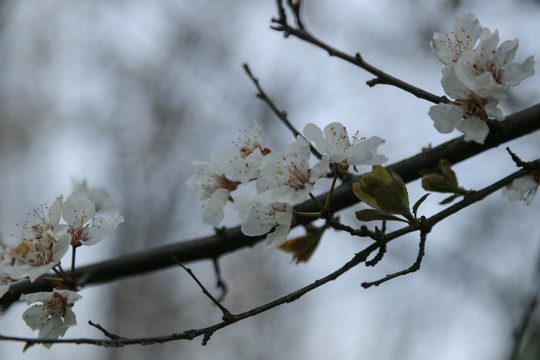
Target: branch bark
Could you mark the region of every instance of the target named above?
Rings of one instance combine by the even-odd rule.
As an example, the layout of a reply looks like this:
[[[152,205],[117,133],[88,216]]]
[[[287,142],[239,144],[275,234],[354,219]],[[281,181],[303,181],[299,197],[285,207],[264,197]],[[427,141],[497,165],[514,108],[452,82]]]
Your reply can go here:
[[[242,248],[254,246],[265,237],[248,237],[242,234],[239,226],[232,228],[219,230],[216,235],[181,242],[122,256],[114,259],[79,268],[76,272],[80,286],[108,282],[125,277],[162,269],[178,264],[173,260],[173,256],[183,263],[204,260],[211,260]],[[465,142],[462,136],[412,157],[387,166],[387,170],[396,171],[406,183],[419,178],[420,171],[436,166],[440,159],[446,159],[454,164],[474,156],[506,142],[537,131],[540,127],[540,103],[531,107],[508,116],[506,120],[493,126],[483,146],[473,142]],[[41,280],[31,283],[27,281],[22,281],[12,285],[9,291],[0,300],[0,306],[5,309],[18,300],[21,294],[42,291],[49,291],[53,288],[50,282]],[[333,191],[331,212],[336,212],[360,202],[352,192],[351,185],[359,176],[352,176]],[[313,201],[309,200],[296,207],[298,211],[313,212],[318,210]],[[297,225],[308,223],[314,219],[300,218]],[[323,204],[328,194],[322,194],[318,198]]]

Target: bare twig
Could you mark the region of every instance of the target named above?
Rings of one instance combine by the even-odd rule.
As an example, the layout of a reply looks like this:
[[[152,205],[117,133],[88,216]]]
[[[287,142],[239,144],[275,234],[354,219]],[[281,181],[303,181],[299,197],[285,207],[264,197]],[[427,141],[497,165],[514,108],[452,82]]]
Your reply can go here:
[[[125,339],[125,338],[112,333],[103,328],[100,324],[92,322],[93,321],[88,321],[88,324],[98,329],[99,330],[106,336],[110,339],[114,340]]]
[[[276,0],[278,11],[279,18],[274,21],[281,22],[287,23],[287,19],[285,10],[283,5],[282,0]]]
[[[386,252],[387,248],[386,244],[381,244],[378,251],[376,255],[373,259],[370,260],[365,262],[365,265],[368,266],[374,267],[376,265],[381,261],[383,257]]]
[[[7,341],[24,342],[29,346],[36,344],[63,344],[67,343],[86,344],[109,347],[121,347],[126,345],[141,344],[145,345],[161,343],[184,339],[191,340],[202,335],[203,339],[202,344],[205,345],[215,331],[247,318],[251,317],[274,308],[283,304],[293,302],[309,292],[327,283],[336,279],[359,264],[366,261],[372,253],[393,240],[411,232],[419,230],[418,227],[407,226],[401,229],[385,235],[383,239],[371,244],[355,255],[352,259],[337,270],[326,276],[298,290],[266,304],[239,314],[233,315],[225,308],[219,305],[224,315],[224,321],[209,327],[186,331],[169,335],[155,337],[108,339],[90,339],[86,338],[53,340],[5,336],[0,335],[0,341]],[[524,175],[528,170],[522,169],[483,189],[469,194],[460,202],[453,205],[428,219],[423,220],[421,226],[421,241],[419,254],[417,259],[418,265],[422,258],[426,241],[425,237],[431,230],[433,226],[447,217],[481,200],[487,196],[507,185],[515,179]],[[219,304],[208,292],[189,269],[180,264],[194,279],[204,292],[214,303]],[[540,159],[530,163],[540,168]]]
[[[184,263],[205,259],[211,259],[243,248],[252,246],[263,240],[265,236],[253,237],[245,236],[239,226],[225,229],[219,234],[191,240],[184,240],[177,243],[154,248],[79,268],[76,272],[78,286],[108,282],[128,276],[132,276],[169,267],[176,264],[171,258],[172,254]],[[434,168],[442,157],[455,164],[501,144],[524,135],[532,133],[540,129],[540,103],[506,117],[499,132],[490,131],[484,145],[465,141],[460,137],[386,167],[390,171],[394,171],[399,174],[405,183],[415,180],[423,169]],[[54,285],[54,280],[37,280],[33,283],[23,280],[12,284],[9,290],[0,300],[0,308],[5,309],[19,300],[21,294],[42,291],[51,291]],[[330,214],[356,204],[360,201],[352,193],[352,182],[358,181],[358,176],[351,176],[349,180],[344,182],[333,191]],[[308,201],[295,207],[296,211],[309,212],[318,211],[312,201]],[[297,225],[304,225],[312,220],[301,216],[297,221]],[[317,197],[323,204],[329,194],[325,193]],[[524,171],[521,176],[527,175]],[[399,231],[409,231],[404,229]]]
[[[297,26],[301,29],[305,29],[301,19],[300,8],[301,10],[301,0],[291,1],[293,0],[287,0],[287,3],[289,7],[292,11],[294,15]]]
[[[278,24],[272,27],[275,30],[284,32],[289,35],[292,35],[304,41],[312,44],[328,52],[329,55],[340,58],[361,68],[376,76],[376,79],[367,82],[368,86],[373,86],[377,84],[385,84],[394,86],[412,94],[417,97],[435,103],[449,103],[449,100],[444,96],[441,97],[407,83],[393,76],[392,76],[364,61],[360,53],[357,53],[353,56],[336,49],[313,36],[311,33],[302,28],[294,28],[289,25],[286,20],[278,19],[272,19],[273,23]]]
[[[73,339],[59,339],[55,340],[47,339],[40,339],[6,336],[0,335],[0,341],[5,341],[24,342],[28,344],[85,344],[108,347],[121,347],[128,345],[140,344],[145,345],[158,344],[178,340],[191,340],[202,335],[203,337],[203,345],[206,345],[207,341],[215,331],[247,318],[260,314],[281,305],[295,301],[307,293],[327,283],[336,279],[365,260],[370,253],[376,250],[377,245],[371,245],[356,255],[339,269],[324,277],[319,279],[304,287],[268,303],[245,312],[235,315],[228,321],[224,321],[209,327],[181,332],[164,336],[137,338],[103,339],[91,339],[87,338]],[[201,287],[203,286],[194,278]]]
[[[226,322],[231,322],[235,320],[236,316],[234,315],[225,307],[217,300],[213,297],[210,293],[198,279],[194,274],[191,269],[184,266],[177,258],[173,256],[173,258],[177,263],[181,267],[189,274],[198,285],[201,289],[204,294],[222,311],[223,315],[222,319]]]
[[[277,107],[264,91],[260,85],[258,79],[254,77],[247,63],[243,63],[243,67],[245,71],[256,87],[258,91],[257,97],[265,102],[269,106],[272,111],[287,128],[292,132],[295,137],[299,136],[303,136],[290,122],[288,119],[287,113],[278,109]],[[319,160],[323,156],[310,144],[311,151]]]
[[[365,282],[360,285],[366,289],[372,286],[378,286],[383,283],[390,280],[395,278],[401,276],[414,272],[418,271],[420,268],[421,262],[425,253],[425,245],[427,238],[427,234],[421,230],[420,236],[419,251],[415,262],[407,269],[391,274],[390,274],[383,278],[373,282]]]
[[[509,153],[512,159],[516,164],[518,167],[525,168],[534,168],[532,169],[533,171],[535,166],[534,163],[523,161],[518,155],[511,151],[512,150],[508,147],[506,147],[507,152]]]
[[[228,288],[226,284],[221,275],[221,271],[218,258],[214,258],[213,261],[214,270],[216,277],[216,285],[221,291],[221,293],[217,299],[220,302],[222,302],[226,296],[228,292]]]

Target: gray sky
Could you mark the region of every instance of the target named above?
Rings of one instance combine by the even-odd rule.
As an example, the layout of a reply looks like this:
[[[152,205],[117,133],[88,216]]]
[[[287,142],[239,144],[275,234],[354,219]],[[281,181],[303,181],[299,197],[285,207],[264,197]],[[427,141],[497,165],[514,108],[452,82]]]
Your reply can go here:
[[[12,2],[2,5],[0,36],[0,136],[2,201],[0,205],[0,236],[4,243],[14,242],[17,226],[31,209],[71,190],[71,179],[86,179],[93,186],[101,186],[123,201],[122,213],[127,219],[117,234],[134,240],[126,244],[110,240],[80,253],[80,264],[91,263],[120,254],[211,234],[213,230],[200,221],[201,203],[182,184],[197,170],[189,165],[195,160],[207,161],[214,147],[230,145],[241,129],[250,129],[255,119],[262,125],[273,148],[284,147],[293,139],[255,96],[255,89],[240,66],[247,61],[265,89],[299,129],[310,121],[322,126],[337,120],[367,137],[377,135],[388,140],[379,150],[393,163],[418,153],[423,146],[440,144],[461,134],[438,134],[427,114],[430,104],[398,89],[380,85],[372,89],[364,84],[373,76],[312,46],[269,29],[271,17],[276,15],[274,1],[140,1],[93,2],[89,1]],[[538,200],[530,206],[506,201],[496,193],[480,204],[465,210],[437,226],[430,235],[422,271],[366,291],[359,284],[410,266],[417,254],[417,235],[406,236],[392,244],[384,261],[374,269],[361,267],[294,303],[217,332],[205,348],[197,341],[164,345],[159,356],[166,358],[181,349],[186,358],[299,358],[382,359],[502,359],[507,350],[522,298],[527,292],[539,246]],[[306,1],[304,20],[309,30],[324,41],[351,54],[360,51],[366,61],[395,76],[441,96],[440,73],[442,66],[428,49],[432,33],[450,31],[455,14],[471,11],[491,30],[499,29],[502,40],[520,38],[517,62],[533,55],[540,60],[538,41],[540,6],[534,1],[501,1],[485,6],[485,1],[469,1],[452,11],[448,1],[347,1]],[[259,246],[224,257],[221,265],[231,291],[224,303],[234,311],[244,311],[305,285],[341,266],[367,243],[330,231],[309,263],[295,266],[286,254]],[[163,308],[157,299],[133,297],[159,324],[133,323],[133,335],[158,335],[219,322],[219,312],[209,304],[192,282],[176,269],[150,275],[150,281],[183,282],[178,293],[168,294],[180,308]],[[502,146],[455,166],[461,185],[476,189],[490,184],[516,169]],[[108,285],[84,289],[74,309],[80,324],[66,333],[68,338],[102,336],[85,324],[89,319],[107,325]],[[35,346],[24,355],[24,359],[94,359],[98,353],[110,357],[111,352],[86,346],[54,346],[50,351]],[[511,100],[501,104],[506,115],[539,102],[540,94],[537,77],[531,77],[511,91]],[[20,317],[26,306],[16,305],[0,317],[0,334],[34,336]],[[510,142],[510,147],[525,159],[537,159],[540,148],[538,133]],[[0,358],[22,357],[20,344],[0,343]],[[191,266],[208,285],[215,281],[210,264],[202,263]],[[114,353],[117,358],[131,358],[137,351],[145,357],[158,349],[154,347],[125,349]],[[421,209],[426,216],[439,211],[441,196],[433,194]],[[424,193],[416,181],[408,186],[412,203]],[[160,326],[158,320],[173,313],[183,320]],[[342,215],[342,222],[358,226],[350,210]],[[226,215],[225,225],[239,224],[234,215]],[[125,282],[136,287],[136,278]]]

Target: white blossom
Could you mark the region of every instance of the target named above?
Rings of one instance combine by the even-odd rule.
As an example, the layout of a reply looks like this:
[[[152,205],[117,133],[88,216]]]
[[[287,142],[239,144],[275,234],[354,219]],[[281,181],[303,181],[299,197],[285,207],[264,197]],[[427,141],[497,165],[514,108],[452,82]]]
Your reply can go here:
[[[277,247],[286,242],[290,229],[293,216],[293,210],[290,204],[277,202],[270,204],[255,203],[247,207],[241,226],[241,230],[244,235],[251,236],[258,236],[266,234],[266,242],[268,246]],[[272,229],[273,231],[269,233]]]
[[[21,233],[22,240],[28,239],[32,239],[36,237],[41,237],[42,233],[48,230],[60,230],[63,226],[58,224],[62,216],[63,202],[63,198],[61,194],[55,200],[49,208],[43,203],[40,208],[34,209],[30,214],[32,217],[32,221],[27,221],[22,224]]]
[[[29,327],[33,330],[39,330],[38,338],[43,339],[57,339],[65,334],[68,328],[76,325],[76,317],[72,310],[74,303],[82,297],[75,292],[66,290],[55,289],[51,292],[40,292],[21,295],[21,300],[26,300],[28,305],[38,302],[43,303],[40,305],[35,305],[26,310],[23,314],[23,318]],[[43,344],[45,347],[50,348],[53,344]]]
[[[326,174],[329,166],[329,158],[325,155],[315,166],[310,167],[309,162],[310,154],[310,145],[300,134],[295,141],[289,145],[286,154],[272,153],[264,157],[261,162],[261,177],[257,182],[257,189],[259,192],[259,200],[267,204],[278,202],[283,202],[295,205],[305,200],[309,193],[312,192],[315,182]]]
[[[88,198],[88,199],[94,203],[96,211],[104,210],[109,208],[116,207],[120,205],[120,201],[112,198],[110,196],[106,191],[100,188],[88,186],[86,180],[78,181],[72,181],[73,187],[73,192],[79,192],[85,194]]]
[[[222,220],[224,216],[223,210],[230,197],[230,193],[237,189],[239,183],[230,179],[224,172],[230,173],[226,165],[216,161],[210,163],[198,161],[192,164],[200,167],[199,172],[188,179],[186,183],[192,194],[197,196],[203,201],[207,200],[203,214],[203,222],[216,227]],[[214,149],[212,157],[214,160],[218,157]]]
[[[454,31],[445,34],[435,33],[430,45],[437,58],[444,64],[456,63],[463,52],[474,49],[483,30],[477,17],[470,13],[466,13],[457,16],[454,22]]]
[[[46,274],[50,270],[59,264],[61,259],[69,249],[71,238],[70,234],[65,231],[57,232],[50,230],[46,230],[37,237],[23,241],[13,249],[15,263],[10,267],[6,267],[3,271],[13,279],[20,279],[28,276],[32,282],[42,275]]]
[[[507,86],[518,86],[522,80],[534,74],[534,56],[531,56],[521,63],[517,63],[513,62],[519,45],[519,40],[507,40],[499,45],[499,37],[498,30],[492,33],[489,29],[485,28],[482,33],[477,49],[464,52],[457,62],[457,76],[468,86],[486,92],[499,99],[503,99],[507,97]],[[480,77],[484,74],[491,75],[484,78]]]
[[[455,63],[444,67],[442,71],[443,77],[441,82],[446,94],[456,99],[447,104],[441,103],[431,107],[429,113],[438,131],[442,133],[448,133],[456,129],[464,133],[466,141],[474,141],[483,144],[485,139],[489,132],[489,128],[487,124],[488,117],[501,121],[505,120],[502,111],[498,107],[499,100],[484,93],[487,96],[480,96],[475,90],[468,87],[457,77]]]
[[[64,204],[63,209],[63,218],[68,224],[68,231],[71,235],[71,245],[75,247],[86,245],[88,246],[96,244],[105,238],[110,237],[114,234],[118,225],[124,221],[123,217],[116,213],[107,218],[95,216],[95,205],[84,192],[76,191],[69,195]]]
[[[13,256],[13,265],[3,269],[4,273],[13,279],[20,279],[28,276],[32,282],[59,264],[61,259],[69,249],[71,238],[65,225],[59,225],[59,221],[61,217],[63,205],[63,199],[60,195],[53,203],[49,209],[43,205],[38,209],[35,209],[32,214],[33,218],[33,223],[26,222],[22,225],[21,238],[21,243],[14,247],[12,252]]]
[[[352,142],[349,136],[346,127],[338,122],[332,122],[324,128],[324,132],[319,127],[312,123],[309,123],[304,127],[303,132],[306,138],[314,143],[317,150],[329,156],[330,160],[340,164],[353,166],[360,165],[380,165],[388,160],[385,156],[377,153],[379,146],[385,143],[384,139],[374,136],[368,139],[360,137],[357,131],[352,137]]]
[[[230,174],[231,180],[245,184],[260,177],[260,163],[263,157],[272,151],[264,146],[264,134],[262,128],[256,123],[251,133],[244,132],[242,137],[235,144],[236,148],[219,148],[212,152],[211,159],[212,163],[217,164],[223,164],[229,168],[222,171],[226,174]]]

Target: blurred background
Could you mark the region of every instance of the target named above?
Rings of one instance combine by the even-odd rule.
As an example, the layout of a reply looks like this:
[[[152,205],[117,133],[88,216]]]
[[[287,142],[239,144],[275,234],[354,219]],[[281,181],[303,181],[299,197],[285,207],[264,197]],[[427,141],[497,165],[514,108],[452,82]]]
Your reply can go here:
[[[29,211],[71,191],[73,179],[103,188],[121,202],[120,213],[126,218],[114,238],[77,252],[79,266],[150,248],[212,234],[214,230],[201,222],[202,203],[189,193],[184,181],[198,170],[190,164],[196,160],[208,161],[214,147],[228,146],[239,137],[238,130],[251,129],[255,120],[264,128],[271,149],[284,148],[293,138],[263,103],[255,98],[256,89],[240,67],[246,61],[265,90],[299,130],[310,121],[322,126],[337,120],[366,137],[377,135],[388,140],[379,150],[393,163],[413,155],[429,144],[436,146],[461,134],[438,134],[427,113],[431,104],[390,86],[366,87],[371,75],[294,38],[287,38],[269,28],[276,13],[275,0],[241,1],[118,0],[112,1],[0,2],[0,239],[5,246],[15,244],[18,224],[26,219]],[[90,346],[56,345],[49,350],[34,345],[23,356],[21,343],[0,342],[0,359],[210,359],[506,359],[513,343],[513,332],[526,305],[536,273],[535,266],[540,249],[539,198],[530,207],[521,202],[509,202],[498,193],[442,222],[429,236],[421,271],[364,291],[359,284],[408,267],[416,258],[419,238],[414,233],[392,243],[383,261],[374,269],[361,266],[295,302],[220,330],[202,348],[200,339],[153,346],[104,349]],[[472,11],[486,27],[499,30],[502,40],[520,38],[517,62],[533,55],[540,60],[540,2],[529,0],[505,0],[496,2],[447,0],[365,1],[304,0],[303,21],[318,38],[348,53],[361,52],[366,61],[397,77],[436,94],[443,94],[440,82],[442,66],[430,52],[429,42],[434,32],[450,31],[456,14]],[[79,325],[68,330],[66,338],[103,336],[87,324],[89,319],[120,335],[130,337],[162,335],[219,323],[221,314],[183,270],[174,268],[81,290],[82,299],[74,308]],[[222,257],[220,264],[229,292],[223,303],[233,312],[242,312],[293,291],[339,268],[369,242],[329,230],[309,263],[294,265],[289,254],[260,245]],[[516,170],[503,145],[453,167],[463,188],[482,188]],[[512,90],[510,99],[501,105],[506,115],[539,102],[540,96],[539,77],[531,77]],[[35,336],[20,317],[26,306],[18,303],[0,316],[0,335]],[[538,132],[507,144],[525,160],[537,159],[540,149]],[[219,294],[211,261],[188,264],[208,289]],[[528,344],[529,360],[539,357],[540,317],[536,314],[531,325],[537,337]],[[432,194],[419,211],[428,216],[443,209],[436,203],[446,196]],[[408,185],[412,203],[423,193],[418,180]],[[342,213],[342,222],[359,227],[351,209]],[[230,212],[223,225],[236,226],[240,221]]]

